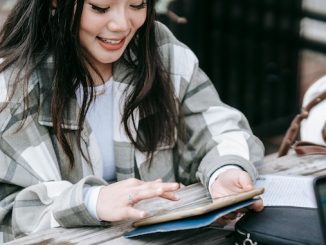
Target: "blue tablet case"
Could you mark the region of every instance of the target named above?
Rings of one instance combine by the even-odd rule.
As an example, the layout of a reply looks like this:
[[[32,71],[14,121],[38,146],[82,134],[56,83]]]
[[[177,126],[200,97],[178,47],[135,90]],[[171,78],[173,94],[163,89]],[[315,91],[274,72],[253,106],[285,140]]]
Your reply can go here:
[[[166,232],[191,229],[199,228],[210,225],[219,218],[227,214],[247,206],[258,200],[256,199],[251,199],[223,208],[201,215],[194,216],[187,218],[161,223],[138,227],[131,231],[125,234],[124,237],[129,238],[135,237],[143,235],[156,233],[161,232]]]

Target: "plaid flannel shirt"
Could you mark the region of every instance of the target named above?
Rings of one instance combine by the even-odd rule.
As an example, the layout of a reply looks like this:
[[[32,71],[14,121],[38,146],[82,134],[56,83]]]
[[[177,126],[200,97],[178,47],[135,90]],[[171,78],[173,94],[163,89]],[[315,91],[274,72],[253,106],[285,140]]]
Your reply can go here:
[[[82,190],[85,184],[93,186],[107,184],[102,178],[102,160],[96,140],[86,121],[82,131],[81,138],[82,149],[90,159],[91,165],[83,158],[76,144],[76,130],[78,126],[79,107],[76,99],[72,99],[64,114],[64,127],[71,144],[76,163],[73,169],[69,169],[69,162],[54,134],[50,105],[51,99],[51,83],[52,61],[50,59],[32,75],[29,81],[27,97],[29,102],[26,109],[23,102],[24,96],[22,86],[17,86],[17,90],[12,99],[8,101],[7,92],[12,76],[17,70],[13,68],[8,70],[0,75],[0,106],[7,105],[0,115],[0,232],[6,241],[34,232],[57,226],[70,227],[108,225],[108,222],[99,222],[89,214],[83,202]],[[137,176],[143,180],[148,181],[161,178],[165,181],[177,181],[187,184],[200,181],[207,186],[211,175],[219,168],[226,165],[236,165],[247,171],[254,181],[256,173],[253,163],[263,159],[263,147],[260,141],[253,135],[245,118],[239,111],[222,103],[214,87],[209,79],[199,68],[197,58],[188,48],[177,40],[165,26],[157,22],[159,48],[163,57],[163,62],[171,76],[176,95],[181,102],[188,138],[186,142],[178,138],[174,145],[160,146],[155,153],[151,167],[148,167],[149,162],[145,154],[139,151],[132,145],[121,124],[122,106],[126,97],[124,91],[132,82],[128,80],[122,80],[126,74],[126,67],[120,63],[114,65],[113,104],[114,146],[117,181]],[[142,120],[136,111],[137,130],[133,132],[135,137],[142,127]],[[24,113],[28,116],[21,129],[17,131]]]

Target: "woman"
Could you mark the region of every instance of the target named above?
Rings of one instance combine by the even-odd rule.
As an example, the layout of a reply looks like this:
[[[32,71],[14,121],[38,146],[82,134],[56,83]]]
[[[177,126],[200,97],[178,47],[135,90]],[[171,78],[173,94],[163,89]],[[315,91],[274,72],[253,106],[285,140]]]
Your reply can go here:
[[[175,191],[180,187],[178,183],[189,184],[200,180],[210,191],[213,197],[250,190],[257,173],[251,163],[262,160],[263,148],[259,140],[253,136],[244,116],[221,102],[213,86],[205,74],[199,69],[197,60],[193,53],[181,43],[161,24],[154,21],[154,0],[20,0],[8,18],[0,35],[0,57],[2,62],[0,68],[1,105],[0,122],[0,187],[1,193],[0,208],[0,229],[6,241],[25,234],[56,226],[71,227],[99,225],[106,225],[111,221],[140,218],[146,215],[143,211],[135,209],[133,205],[141,200],[159,196],[176,201]],[[262,203],[258,202],[252,207],[256,210],[262,210]]]

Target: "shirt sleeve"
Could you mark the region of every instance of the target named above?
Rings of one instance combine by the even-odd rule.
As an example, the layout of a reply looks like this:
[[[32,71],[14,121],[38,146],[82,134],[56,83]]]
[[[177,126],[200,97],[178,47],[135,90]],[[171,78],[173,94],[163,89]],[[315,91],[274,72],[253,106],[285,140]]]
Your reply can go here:
[[[235,165],[246,171],[254,182],[258,174],[253,164],[262,161],[264,154],[264,147],[258,138],[253,135],[248,122],[244,115],[238,110],[223,103],[220,99],[217,92],[209,79],[206,75],[196,64],[192,70],[194,71],[188,83],[184,82],[185,83],[181,86],[185,91],[180,90],[182,104],[185,126],[187,134],[185,140],[180,139],[178,147],[179,156],[180,176],[185,183],[192,182],[198,179],[208,188],[211,175],[217,170],[225,166],[231,165]]]
[[[83,197],[85,205],[88,211],[89,211],[93,218],[98,219],[96,220],[102,221],[98,218],[97,213],[97,208],[96,210],[97,205],[97,202],[100,190],[103,186],[90,186],[88,185],[84,187],[83,192]]]
[[[159,47],[165,64],[170,64],[166,67],[169,72],[176,96],[180,103],[180,110],[182,113],[183,124],[180,130],[182,137],[178,137],[174,153],[174,158],[177,163],[177,177],[179,181],[187,185],[196,182],[201,181],[208,189],[211,176],[217,170],[225,166],[231,165],[235,165],[246,171],[254,181],[257,175],[254,164],[262,161],[264,154],[264,149],[263,145],[258,138],[254,136],[246,118],[240,111],[222,102],[216,89],[212,82],[199,66],[199,61],[195,54],[186,46],[175,38],[173,34],[162,24],[158,24],[159,34]]]

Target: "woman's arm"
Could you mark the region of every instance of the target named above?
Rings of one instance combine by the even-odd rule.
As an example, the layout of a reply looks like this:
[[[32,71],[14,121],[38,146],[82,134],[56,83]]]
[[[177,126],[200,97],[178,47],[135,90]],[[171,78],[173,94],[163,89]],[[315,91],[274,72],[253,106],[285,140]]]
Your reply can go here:
[[[0,117],[0,233],[4,235],[5,241],[40,230],[60,225],[66,227],[90,225],[102,225],[102,223],[92,217],[87,210],[83,202],[82,190],[85,184],[93,186],[107,184],[102,180],[92,177],[82,177],[93,173],[86,171],[87,166],[79,166],[79,171],[74,171],[82,174],[78,182],[73,184],[62,179],[59,163],[48,128],[39,124],[39,89],[35,81],[28,89],[28,107],[25,107],[19,90],[8,102],[8,96],[2,93],[0,104],[1,110]],[[1,73],[0,80],[2,87],[8,88],[4,73]],[[90,174],[83,174],[83,170]],[[21,117],[25,114],[26,118]]]
[[[2,151],[0,151],[0,209],[0,230],[3,234],[6,241],[25,235],[42,230],[58,226],[69,227],[100,225],[107,225],[97,220],[90,215],[83,201],[82,192],[84,185],[90,185],[94,186],[107,184],[105,182],[93,177],[87,177],[74,184],[67,181],[56,180],[50,181],[42,181],[27,169],[10,158]]]
[[[264,148],[261,142],[253,135],[247,120],[243,114],[237,110],[223,103],[220,99],[215,87],[207,76],[199,67],[198,59],[190,49],[176,39],[170,31],[163,25],[157,24],[159,40],[159,45],[163,59],[175,88],[175,93],[181,104],[181,113],[183,113],[185,138],[178,137],[176,156],[175,158],[178,165],[179,180],[186,184],[199,180],[208,187],[211,176],[219,169],[224,166],[232,165],[237,166],[247,172],[253,182],[257,174],[253,163],[263,160]]]

